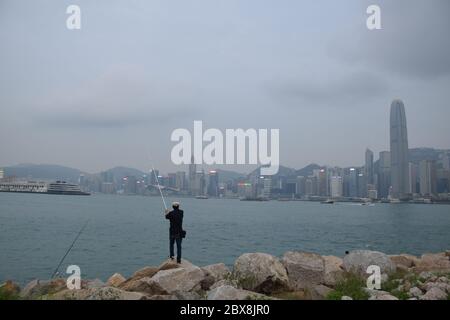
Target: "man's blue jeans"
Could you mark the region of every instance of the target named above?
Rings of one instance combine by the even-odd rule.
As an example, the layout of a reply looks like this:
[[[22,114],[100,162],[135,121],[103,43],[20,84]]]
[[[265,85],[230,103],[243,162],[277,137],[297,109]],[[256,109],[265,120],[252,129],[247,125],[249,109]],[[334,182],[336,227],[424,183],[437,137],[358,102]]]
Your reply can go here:
[[[174,253],[174,244],[176,241],[177,251],[177,262],[181,262],[182,246],[181,248],[182,239],[180,235],[172,236],[171,234],[170,239],[170,257],[173,258],[175,254]]]

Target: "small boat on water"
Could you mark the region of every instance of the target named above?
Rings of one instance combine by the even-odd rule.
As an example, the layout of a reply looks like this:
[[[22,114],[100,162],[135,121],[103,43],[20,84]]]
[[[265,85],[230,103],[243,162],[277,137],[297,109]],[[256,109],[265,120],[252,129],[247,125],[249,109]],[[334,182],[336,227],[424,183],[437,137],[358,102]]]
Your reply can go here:
[[[195,197],[197,199],[207,199],[209,198],[205,195],[200,195]]]
[[[334,204],[334,200],[330,199],[327,199],[327,200],[320,202],[323,204]]]

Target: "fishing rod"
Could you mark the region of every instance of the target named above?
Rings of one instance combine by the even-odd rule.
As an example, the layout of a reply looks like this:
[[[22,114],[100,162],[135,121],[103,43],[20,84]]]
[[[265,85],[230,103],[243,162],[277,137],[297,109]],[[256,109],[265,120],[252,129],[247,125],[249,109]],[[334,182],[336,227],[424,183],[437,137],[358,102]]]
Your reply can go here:
[[[62,264],[64,260],[71,250],[75,244],[79,237],[82,233],[87,225],[89,221],[89,219],[88,219],[80,230],[69,248],[66,252],[65,254],[60,261],[51,278],[53,279],[57,274],[59,269]]]
[[[162,192],[160,184],[159,185],[159,180],[156,174],[154,167],[152,165],[152,170],[155,177],[156,182],[162,199],[165,210],[166,209],[167,211],[167,207],[164,196]]]

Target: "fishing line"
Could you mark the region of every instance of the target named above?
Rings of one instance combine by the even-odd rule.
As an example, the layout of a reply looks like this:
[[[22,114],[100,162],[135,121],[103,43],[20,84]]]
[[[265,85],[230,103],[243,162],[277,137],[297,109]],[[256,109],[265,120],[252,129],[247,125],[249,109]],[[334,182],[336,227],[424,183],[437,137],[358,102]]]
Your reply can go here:
[[[58,271],[64,260],[71,250],[87,225],[89,221],[89,218],[83,226],[78,233],[76,237],[69,248],[66,252],[64,256],[62,258],[54,272],[51,278],[53,279],[56,275],[58,272]]]

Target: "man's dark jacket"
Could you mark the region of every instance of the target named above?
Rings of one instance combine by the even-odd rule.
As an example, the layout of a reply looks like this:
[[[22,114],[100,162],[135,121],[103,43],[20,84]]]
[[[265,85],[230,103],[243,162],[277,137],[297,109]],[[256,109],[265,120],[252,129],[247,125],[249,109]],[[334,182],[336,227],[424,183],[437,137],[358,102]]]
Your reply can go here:
[[[170,236],[175,237],[181,237],[182,232],[183,214],[183,210],[175,209],[174,209],[166,215],[166,219],[170,219],[170,226],[169,233],[170,231]]]

